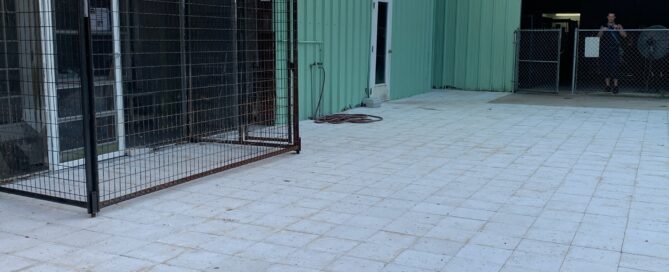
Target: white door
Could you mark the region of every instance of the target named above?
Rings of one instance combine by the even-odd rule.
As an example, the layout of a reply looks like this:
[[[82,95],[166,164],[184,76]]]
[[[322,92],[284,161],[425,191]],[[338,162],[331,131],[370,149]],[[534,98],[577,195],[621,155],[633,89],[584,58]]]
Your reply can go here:
[[[373,0],[372,23],[370,73],[369,84],[372,98],[380,99],[384,101],[389,100],[390,96],[390,73],[392,49],[391,50],[392,22],[392,0]]]

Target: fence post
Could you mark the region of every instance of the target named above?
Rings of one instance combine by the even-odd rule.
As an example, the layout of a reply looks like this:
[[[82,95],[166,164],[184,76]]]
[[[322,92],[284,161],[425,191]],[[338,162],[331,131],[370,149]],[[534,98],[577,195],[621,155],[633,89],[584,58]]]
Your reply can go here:
[[[518,89],[519,79],[519,69],[520,49],[520,45],[521,31],[522,30],[518,29],[514,32],[514,43],[515,49],[514,47],[515,52],[514,57],[515,57],[514,61],[513,80],[513,84],[512,89],[513,87],[513,93],[516,93]]]
[[[284,9],[285,23],[285,32],[286,46],[285,50],[286,58],[286,83],[285,83],[287,102],[286,108],[287,121],[286,119],[288,131],[287,131],[289,140],[294,140],[293,136],[294,124],[294,119],[290,115],[291,111],[291,107],[294,103],[293,97],[291,92],[292,88],[291,83],[291,76],[293,72],[292,49],[293,42],[292,39],[292,35],[291,12],[292,0],[283,2],[285,3]]]
[[[80,67],[81,93],[83,124],[84,155],[86,179],[87,203],[88,212],[93,218],[99,211],[99,185],[97,149],[95,95],[92,38],[90,20],[89,0],[80,0],[79,37]]]
[[[285,34],[286,46],[285,50],[286,58],[286,65],[287,69],[286,74],[286,85],[285,83],[287,103],[286,116],[288,138],[294,145],[298,144],[297,128],[299,125],[299,117],[295,119],[295,108],[298,107],[296,100],[297,99],[295,92],[296,91],[297,77],[296,49],[294,51],[295,42],[297,38],[297,34],[293,27],[294,13],[296,8],[296,2],[290,0],[285,2],[284,12],[285,20]],[[297,153],[301,152],[298,148]]]
[[[556,94],[559,94],[560,90],[560,79],[561,65],[562,45],[562,29],[560,29],[558,33],[558,40],[557,59],[556,82]]]
[[[188,142],[190,142],[194,133],[192,129],[192,113],[190,105],[191,105],[192,97],[190,92],[191,88],[189,70],[190,62],[186,50],[186,35],[187,37],[186,28],[186,7],[185,0],[181,0],[179,3],[179,35],[180,59],[181,63],[180,67],[181,85],[181,105],[182,139]]]
[[[299,93],[298,60],[299,62],[298,55],[298,5],[297,0],[292,0],[292,28],[293,35],[292,42],[292,53],[293,51],[292,60],[293,63],[292,68],[292,82],[293,110],[292,114],[293,122],[293,131],[294,143],[297,147],[296,153],[297,151],[298,155],[301,151],[301,140],[299,130]]]
[[[573,56],[572,78],[572,95],[576,94],[575,93],[577,81],[577,77],[578,73],[577,74],[579,55],[579,40],[580,36],[578,27],[577,29],[576,27],[575,32]]]
[[[232,42],[232,57],[233,67],[232,67],[234,91],[234,98],[236,105],[233,109],[233,113],[236,117],[236,124],[238,136],[238,141],[241,143],[245,143],[247,139],[247,131],[246,110],[250,109],[250,104],[247,100],[247,95],[242,93],[242,86],[240,86],[240,72],[239,74],[240,66],[239,59],[241,53],[243,59],[246,59],[246,55],[245,50],[240,51],[239,49],[241,41],[242,46],[246,46],[246,37],[243,37],[240,42],[240,20],[239,7],[237,1],[233,1],[232,6],[233,11],[232,12],[233,19],[232,20],[233,27]],[[242,71],[245,72],[248,68],[243,66]],[[244,24],[241,27],[246,27]]]

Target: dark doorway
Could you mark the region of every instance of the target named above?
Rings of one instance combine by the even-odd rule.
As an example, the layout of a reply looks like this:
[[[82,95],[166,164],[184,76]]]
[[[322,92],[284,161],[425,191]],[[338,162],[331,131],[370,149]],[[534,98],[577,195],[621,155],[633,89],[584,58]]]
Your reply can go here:
[[[377,48],[376,53],[376,75],[375,84],[382,84],[386,83],[386,59],[387,43],[388,9],[388,2],[379,2],[378,5],[379,11],[378,11],[377,34],[377,39],[376,44]]]
[[[572,77],[573,65],[575,29],[599,29],[606,21],[606,17],[610,11],[617,14],[618,22],[628,29],[643,29],[655,25],[662,25],[669,28],[669,16],[665,15],[669,7],[669,1],[663,0],[574,0],[552,1],[538,1],[524,0],[522,6],[522,12],[521,29],[550,29],[561,28],[563,32],[561,61],[560,82],[564,89],[570,88]]]

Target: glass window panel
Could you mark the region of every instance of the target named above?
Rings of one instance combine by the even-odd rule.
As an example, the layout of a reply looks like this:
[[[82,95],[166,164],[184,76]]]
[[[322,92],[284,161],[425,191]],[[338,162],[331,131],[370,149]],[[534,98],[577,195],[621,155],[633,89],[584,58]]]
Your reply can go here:
[[[10,101],[7,97],[0,96],[0,124],[7,124],[11,123],[10,114]]]
[[[20,96],[21,94],[21,81],[20,74],[18,70],[10,70],[8,71],[9,79],[8,85],[9,87],[9,94],[13,96]]]
[[[64,162],[76,160],[83,158],[83,148],[84,144],[82,134],[83,136],[83,123],[80,119],[79,121],[65,122],[61,123],[59,127],[59,137],[61,152],[61,162]],[[96,119],[98,150],[99,155],[111,152],[117,151],[118,149],[115,124],[116,120],[114,116],[104,117]]]
[[[21,97],[13,97],[10,100],[11,102],[10,106],[12,111],[11,114],[11,118],[12,117],[10,121],[13,123],[18,123],[23,121],[23,102]]]

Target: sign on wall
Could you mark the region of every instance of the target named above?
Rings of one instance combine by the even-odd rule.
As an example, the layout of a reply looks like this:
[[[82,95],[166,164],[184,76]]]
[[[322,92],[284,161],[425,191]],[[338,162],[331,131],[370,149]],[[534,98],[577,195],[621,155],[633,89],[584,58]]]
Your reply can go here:
[[[600,38],[598,37],[586,37],[585,42],[585,57],[588,58],[599,58],[600,54]]]

